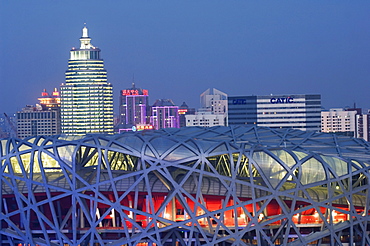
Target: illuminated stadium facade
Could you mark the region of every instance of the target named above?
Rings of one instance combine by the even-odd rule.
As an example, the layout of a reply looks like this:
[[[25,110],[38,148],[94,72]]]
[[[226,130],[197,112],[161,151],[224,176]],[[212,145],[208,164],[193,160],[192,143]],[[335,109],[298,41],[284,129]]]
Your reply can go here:
[[[23,139],[1,139],[1,210],[0,221],[1,245],[105,245],[369,245],[369,186],[370,144],[362,140],[329,134],[308,132],[291,129],[274,129],[259,127],[232,126],[207,128],[193,127],[142,132],[129,132],[118,135],[103,135],[35,137]]]

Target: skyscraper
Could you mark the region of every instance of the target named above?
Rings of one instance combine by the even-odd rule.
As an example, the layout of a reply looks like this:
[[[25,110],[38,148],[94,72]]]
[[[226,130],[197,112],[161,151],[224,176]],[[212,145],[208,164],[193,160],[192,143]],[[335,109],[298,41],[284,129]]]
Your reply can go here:
[[[66,82],[61,85],[61,113],[62,133],[69,135],[83,135],[87,133],[113,133],[113,96],[112,85],[107,82],[107,73],[104,67],[103,59],[100,58],[100,49],[91,44],[91,39],[88,35],[88,28],[84,26],[80,40],[80,48],[72,48],[70,52],[70,58],[68,64],[68,69],[66,72]]]
[[[143,125],[148,123],[149,119],[150,108],[148,102],[148,90],[143,89],[139,88],[136,88],[134,82],[131,88],[126,89],[121,91],[120,98],[120,123],[126,126],[130,126]]]

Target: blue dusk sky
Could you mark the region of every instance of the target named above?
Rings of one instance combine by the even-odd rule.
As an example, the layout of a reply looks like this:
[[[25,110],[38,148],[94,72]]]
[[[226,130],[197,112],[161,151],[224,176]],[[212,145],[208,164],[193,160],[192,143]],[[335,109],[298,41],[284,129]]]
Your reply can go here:
[[[370,108],[370,1],[314,0],[269,1],[229,0],[132,0],[113,1],[81,0],[77,1],[65,0],[1,0],[0,5],[0,113],[12,114],[27,104],[35,104],[43,89],[50,92],[63,82],[71,47],[78,47],[84,22],[86,22],[93,45],[99,47],[104,60],[109,82],[113,84],[117,111],[119,91],[131,87],[133,80],[138,88],[148,89],[151,103],[160,98],[170,98],[179,106],[185,101],[190,107],[199,108],[199,95],[208,88],[216,88],[230,95],[300,94],[316,93],[322,95],[322,105],[325,109],[357,105],[363,108]]]

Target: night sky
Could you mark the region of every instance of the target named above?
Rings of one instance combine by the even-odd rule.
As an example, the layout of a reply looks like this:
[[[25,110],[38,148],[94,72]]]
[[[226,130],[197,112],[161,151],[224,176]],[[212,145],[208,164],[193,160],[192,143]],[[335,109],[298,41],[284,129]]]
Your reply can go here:
[[[322,107],[327,108],[351,106],[356,103],[358,107],[370,108],[370,1],[315,0],[267,1],[232,0],[165,0],[80,1],[25,0],[9,1],[2,0],[0,6],[0,113],[15,113],[27,104],[35,104],[44,87],[49,92],[63,84],[71,47],[78,47],[84,22],[86,22],[93,45],[99,47],[108,73],[108,81],[114,85],[116,110],[120,90],[129,88],[134,80],[137,87],[148,89],[151,103],[160,98],[170,98],[179,106],[185,101],[190,107],[199,108],[199,95],[208,88],[214,87],[230,95],[306,94],[317,93],[322,95]]]

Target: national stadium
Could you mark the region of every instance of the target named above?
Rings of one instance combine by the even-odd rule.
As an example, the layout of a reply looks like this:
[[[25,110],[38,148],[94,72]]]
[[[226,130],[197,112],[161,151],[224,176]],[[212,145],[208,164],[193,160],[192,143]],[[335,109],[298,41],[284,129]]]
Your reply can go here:
[[[370,199],[369,190],[370,144],[363,140],[333,134],[319,133],[289,129],[275,129],[253,126],[208,127],[193,127],[164,129],[153,131],[130,132],[114,135],[93,134],[82,136],[57,135],[48,137],[38,136],[23,139],[11,138],[0,140],[1,181],[0,224],[0,245],[71,245],[75,246],[100,245],[176,246],[217,245],[259,245],[370,245],[369,228]]]

